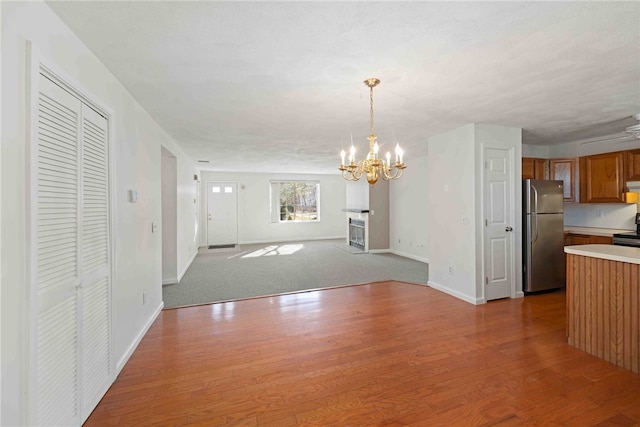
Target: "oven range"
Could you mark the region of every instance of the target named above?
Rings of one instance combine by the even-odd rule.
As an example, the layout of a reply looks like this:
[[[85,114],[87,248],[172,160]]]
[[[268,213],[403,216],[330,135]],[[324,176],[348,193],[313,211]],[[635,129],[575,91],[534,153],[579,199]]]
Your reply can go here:
[[[636,225],[637,229],[636,232],[623,233],[613,234],[613,244],[615,245],[636,247],[640,247],[640,212],[636,216]]]
[[[640,247],[640,234],[636,232],[632,232],[628,233],[621,233],[613,235],[613,244],[623,246]]]

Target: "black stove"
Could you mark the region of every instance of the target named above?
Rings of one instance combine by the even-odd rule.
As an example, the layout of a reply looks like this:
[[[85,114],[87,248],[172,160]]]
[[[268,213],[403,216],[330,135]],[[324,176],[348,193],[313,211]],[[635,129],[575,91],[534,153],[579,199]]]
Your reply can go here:
[[[637,228],[636,232],[618,233],[613,235],[613,244],[616,245],[636,247],[640,247],[640,212],[636,216],[636,222]]]

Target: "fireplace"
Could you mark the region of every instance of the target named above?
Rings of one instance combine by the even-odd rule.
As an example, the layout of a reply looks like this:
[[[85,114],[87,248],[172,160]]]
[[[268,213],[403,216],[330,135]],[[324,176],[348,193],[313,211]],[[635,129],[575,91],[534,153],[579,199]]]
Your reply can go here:
[[[351,209],[345,209],[346,214],[346,243],[352,250],[351,252],[356,253],[360,251],[367,253],[369,252],[369,210]]]
[[[349,241],[349,245],[355,247],[364,251],[366,246],[366,234],[365,232],[366,224],[365,220],[352,218],[348,218],[349,222],[349,232],[348,237]]]

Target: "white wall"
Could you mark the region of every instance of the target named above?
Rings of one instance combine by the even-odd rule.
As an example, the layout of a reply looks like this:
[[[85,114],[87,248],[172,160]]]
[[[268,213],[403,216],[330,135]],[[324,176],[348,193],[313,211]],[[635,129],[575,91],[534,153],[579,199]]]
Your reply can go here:
[[[345,181],[346,185],[346,208],[351,209],[369,210],[370,206],[369,193],[369,184],[364,177],[357,181]]]
[[[610,152],[638,149],[640,147],[640,143],[637,139],[602,141],[594,139],[575,141],[562,144],[543,146],[524,144],[522,146],[522,157],[551,158],[567,158],[585,156]],[[609,137],[604,137],[601,139],[606,139]]]
[[[402,177],[389,183],[390,237],[390,248],[392,253],[429,263],[429,242],[428,223],[432,209],[437,207],[428,205],[428,167],[427,156],[412,158]]]
[[[515,187],[520,184],[521,168],[521,129],[479,124],[469,124],[459,128],[428,138],[427,159],[427,187],[429,278],[429,285],[469,302],[474,303],[484,303],[483,232],[483,146],[507,148],[513,148],[513,169],[514,225],[515,234],[513,245],[516,261],[513,269],[514,281],[512,297],[521,296],[521,240],[521,192]]]
[[[178,225],[177,234],[177,260],[178,282],[182,278],[195,258],[198,252],[200,238],[199,233],[199,214],[200,193],[199,188],[200,182],[194,179],[194,175],[199,177],[200,172],[193,161],[180,150],[180,154],[177,158],[177,221]]]
[[[584,204],[564,203],[564,220],[565,226],[569,225],[574,226],[603,228],[626,229],[631,231],[636,229],[635,222],[635,217],[637,210],[637,204]]]
[[[112,202],[115,214],[113,219],[114,273],[112,280],[113,352],[118,368],[123,364],[162,305],[161,282],[161,250],[160,233],[151,234],[151,223],[161,221],[160,176],[160,145],[166,146],[178,159],[178,222],[178,267],[190,258],[189,249],[195,249],[195,223],[192,210],[189,222],[182,223],[181,204],[196,194],[192,175],[197,172],[196,166],[159,127],[106,68],[43,2],[1,2],[2,12],[2,191],[1,218],[2,244],[2,425],[24,425],[26,408],[25,385],[28,355],[26,325],[28,302],[26,243],[27,212],[25,208],[26,178],[26,41],[31,40],[38,51],[49,60],[52,66],[113,113],[111,142],[113,175]],[[138,190],[138,203],[129,203],[127,196],[128,189]],[[147,304],[142,304],[142,293],[147,293]]]
[[[429,210],[428,223],[429,284],[467,301],[471,302],[476,300],[476,285],[475,259],[476,253],[475,214],[475,162],[474,125],[470,124],[459,128],[428,138],[427,173],[426,183],[427,205]],[[453,269],[453,274],[449,274],[448,269],[450,265]]]
[[[632,139],[621,142],[613,141],[608,141],[589,143],[578,141],[568,143],[549,146],[549,158],[577,157],[625,150],[638,149],[640,146],[640,142],[636,139]]]
[[[202,201],[201,217],[203,226],[201,232],[201,245],[206,246],[206,211],[207,207],[206,188],[206,183],[214,181],[239,182],[238,209],[238,238],[240,244],[270,242],[293,241],[304,239],[314,239],[345,238],[345,230],[346,214],[341,210],[345,208],[346,192],[345,180],[339,175],[315,175],[219,172],[203,171],[201,175],[201,186]],[[309,180],[320,181],[320,222],[279,223],[271,222],[270,180]]]
[[[534,145],[522,144],[522,157],[545,158],[550,158],[550,147],[548,146]]]
[[[161,146],[161,192],[162,214],[162,226],[160,230],[162,238],[162,278],[163,284],[170,284],[177,283],[177,278],[178,274],[177,269],[177,164],[176,157],[169,151]]]

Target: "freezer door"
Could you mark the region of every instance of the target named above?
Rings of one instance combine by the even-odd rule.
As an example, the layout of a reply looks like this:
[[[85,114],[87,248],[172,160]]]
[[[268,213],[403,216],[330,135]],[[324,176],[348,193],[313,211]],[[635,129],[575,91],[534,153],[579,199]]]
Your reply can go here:
[[[556,180],[552,181],[546,180],[525,180],[523,186],[524,213],[563,213],[563,181]]]
[[[544,214],[540,215],[526,215],[526,232],[525,259],[526,267],[524,279],[524,291],[529,292],[560,288],[565,286],[564,226],[562,214]]]

